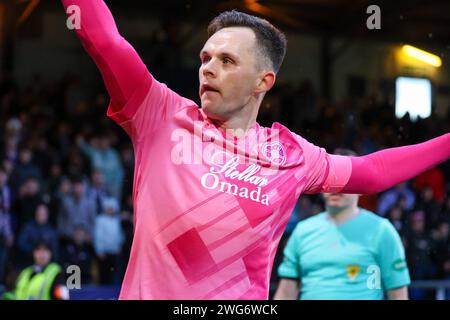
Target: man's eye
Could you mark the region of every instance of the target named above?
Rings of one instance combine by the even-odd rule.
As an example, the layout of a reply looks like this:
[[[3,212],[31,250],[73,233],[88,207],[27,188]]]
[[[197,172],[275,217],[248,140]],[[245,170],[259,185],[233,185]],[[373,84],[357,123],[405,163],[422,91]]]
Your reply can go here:
[[[232,60],[228,58],[224,58],[223,61],[224,64],[229,64],[234,62]]]

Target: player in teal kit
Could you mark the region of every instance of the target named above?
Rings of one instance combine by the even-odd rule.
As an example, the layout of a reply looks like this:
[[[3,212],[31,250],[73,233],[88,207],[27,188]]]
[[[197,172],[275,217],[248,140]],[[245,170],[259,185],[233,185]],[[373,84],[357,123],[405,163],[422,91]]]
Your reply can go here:
[[[324,194],[326,205],[326,211],[303,221],[297,225],[288,241],[284,251],[284,258],[278,269],[278,273],[281,280],[274,299],[361,299],[378,300],[386,298],[391,299],[408,299],[407,286],[411,282],[405,259],[405,253],[400,237],[389,221],[371,212],[358,207],[358,195],[331,193]]]

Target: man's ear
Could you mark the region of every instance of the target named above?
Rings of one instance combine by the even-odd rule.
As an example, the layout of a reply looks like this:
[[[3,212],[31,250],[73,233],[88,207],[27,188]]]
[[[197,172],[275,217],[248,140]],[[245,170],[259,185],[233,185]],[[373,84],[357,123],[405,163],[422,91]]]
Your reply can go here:
[[[255,90],[255,93],[264,93],[268,91],[272,88],[275,83],[276,79],[276,74],[272,71],[264,71],[260,77],[259,77],[257,86]]]

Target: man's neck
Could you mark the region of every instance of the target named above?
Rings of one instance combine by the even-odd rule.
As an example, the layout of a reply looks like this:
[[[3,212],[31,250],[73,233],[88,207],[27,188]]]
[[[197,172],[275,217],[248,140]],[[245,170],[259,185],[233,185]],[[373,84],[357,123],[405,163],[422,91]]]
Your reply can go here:
[[[251,101],[235,114],[231,115],[224,120],[215,119],[209,118],[210,120],[215,126],[224,130],[230,135],[235,136],[239,138],[246,134],[247,132],[255,126],[258,113],[263,97],[262,96],[256,100]]]
[[[242,119],[236,117],[223,121],[212,119],[210,119],[213,124],[217,127],[225,131],[228,135],[240,138],[246,134],[250,130],[255,126],[256,120],[252,118],[250,119]]]
[[[356,206],[352,206],[332,213],[331,214],[327,208],[327,210],[329,217],[333,220],[335,224],[339,225],[359,214],[359,208]]]

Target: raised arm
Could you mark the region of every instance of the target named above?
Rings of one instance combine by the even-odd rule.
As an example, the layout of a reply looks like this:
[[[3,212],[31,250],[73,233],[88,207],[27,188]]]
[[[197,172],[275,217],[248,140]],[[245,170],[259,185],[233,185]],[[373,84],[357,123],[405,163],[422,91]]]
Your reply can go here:
[[[81,28],[75,30],[83,45],[86,50],[95,62],[101,73],[111,99],[110,107],[115,111],[119,111],[129,101],[140,84],[146,82],[150,84],[149,80],[151,76],[145,65],[131,45],[120,35],[112,15],[110,11],[103,0],[61,0],[66,12],[68,7],[75,5],[80,8],[80,16]]]
[[[344,193],[354,193],[367,194],[379,192],[389,188],[401,182],[408,180],[417,175],[433,167],[450,158],[450,133],[438,137],[419,144],[387,149],[364,156],[358,157],[351,157],[351,174],[347,183],[341,192]]]

